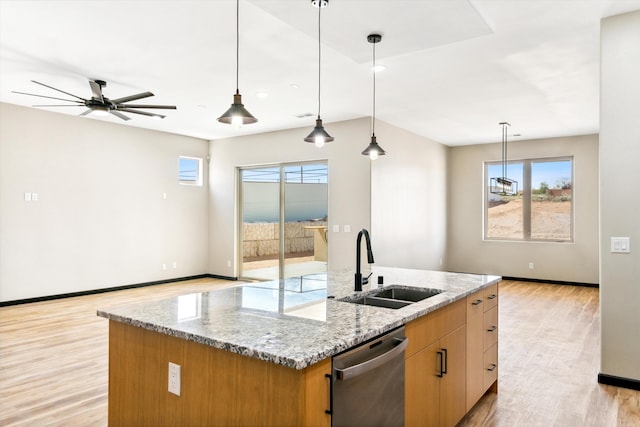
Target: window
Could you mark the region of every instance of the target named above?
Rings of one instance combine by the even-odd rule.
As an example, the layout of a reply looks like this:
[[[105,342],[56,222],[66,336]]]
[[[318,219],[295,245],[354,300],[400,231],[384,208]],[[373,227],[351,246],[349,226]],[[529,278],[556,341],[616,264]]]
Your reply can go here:
[[[492,193],[490,186],[491,178],[502,176],[502,162],[485,162],[485,217],[484,238],[492,240],[519,240],[569,242],[573,240],[573,159],[569,157],[558,158],[510,161],[507,166],[507,177],[518,181],[520,189],[516,195],[501,195]]]
[[[202,159],[193,157],[179,156],[179,183],[186,185],[193,185],[202,186]]]

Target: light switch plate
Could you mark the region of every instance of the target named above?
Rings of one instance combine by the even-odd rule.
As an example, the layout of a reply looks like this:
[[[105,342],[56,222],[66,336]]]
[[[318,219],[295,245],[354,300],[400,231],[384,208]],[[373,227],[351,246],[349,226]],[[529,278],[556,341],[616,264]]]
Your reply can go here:
[[[344,232],[346,233],[350,233],[351,231],[351,226],[349,225],[344,225]]]
[[[630,253],[630,237],[611,237],[611,253]]]
[[[336,233],[340,231],[340,226],[338,225],[333,225],[333,232],[337,232]]]

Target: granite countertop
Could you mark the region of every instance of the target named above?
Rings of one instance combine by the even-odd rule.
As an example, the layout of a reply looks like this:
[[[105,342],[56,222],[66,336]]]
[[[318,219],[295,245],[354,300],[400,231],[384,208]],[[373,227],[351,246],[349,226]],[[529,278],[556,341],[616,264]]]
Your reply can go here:
[[[500,281],[500,276],[479,275],[382,267],[373,266],[369,285],[365,285],[362,292],[354,293],[353,272],[349,270],[304,276],[276,281],[246,284],[220,290],[184,295],[159,301],[101,309],[97,311],[98,316],[180,338],[297,369],[302,369],[402,325],[410,321],[462,298],[478,290]],[[398,285],[442,290],[442,293],[399,309],[391,309],[355,304],[338,300],[362,295],[378,290],[377,276],[384,277],[384,286]]]

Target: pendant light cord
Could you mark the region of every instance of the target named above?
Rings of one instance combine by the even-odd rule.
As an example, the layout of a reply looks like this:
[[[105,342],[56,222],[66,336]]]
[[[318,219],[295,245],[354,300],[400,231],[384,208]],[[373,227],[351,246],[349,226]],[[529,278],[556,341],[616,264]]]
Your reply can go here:
[[[507,158],[508,160],[507,153],[507,126],[509,126],[508,122],[503,122],[499,124],[502,125],[502,177],[507,179]]]
[[[236,0],[236,94],[239,94],[239,0]]]
[[[376,104],[376,72],[375,63],[376,65],[375,56],[375,50],[376,42],[373,42],[373,69],[372,67],[373,75],[373,106],[372,129],[372,136],[375,136],[375,124]]]
[[[320,120],[321,102],[321,12],[322,6],[321,1],[318,5],[318,114],[317,116]]]

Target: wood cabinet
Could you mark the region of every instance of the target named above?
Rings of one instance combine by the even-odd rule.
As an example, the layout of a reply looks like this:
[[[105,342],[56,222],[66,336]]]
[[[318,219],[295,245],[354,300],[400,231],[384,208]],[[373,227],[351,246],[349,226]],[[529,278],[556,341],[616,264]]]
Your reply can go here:
[[[465,401],[465,348],[466,342],[465,321],[466,313],[465,300],[462,300],[406,324],[406,334],[409,339],[405,364],[405,426],[453,426],[466,414]]]
[[[466,304],[467,327],[466,346],[466,411],[469,411],[488,389],[497,390],[498,366],[498,285],[495,284],[466,297]]]
[[[182,339],[113,321],[109,323],[109,388],[108,411],[109,426],[285,426],[310,426],[331,427],[331,416],[324,412],[330,408],[330,380],[324,376],[331,373],[331,358],[326,359],[303,370],[298,370],[240,355]],[[168,361],[181,365],[181,396],[168,393]]]

